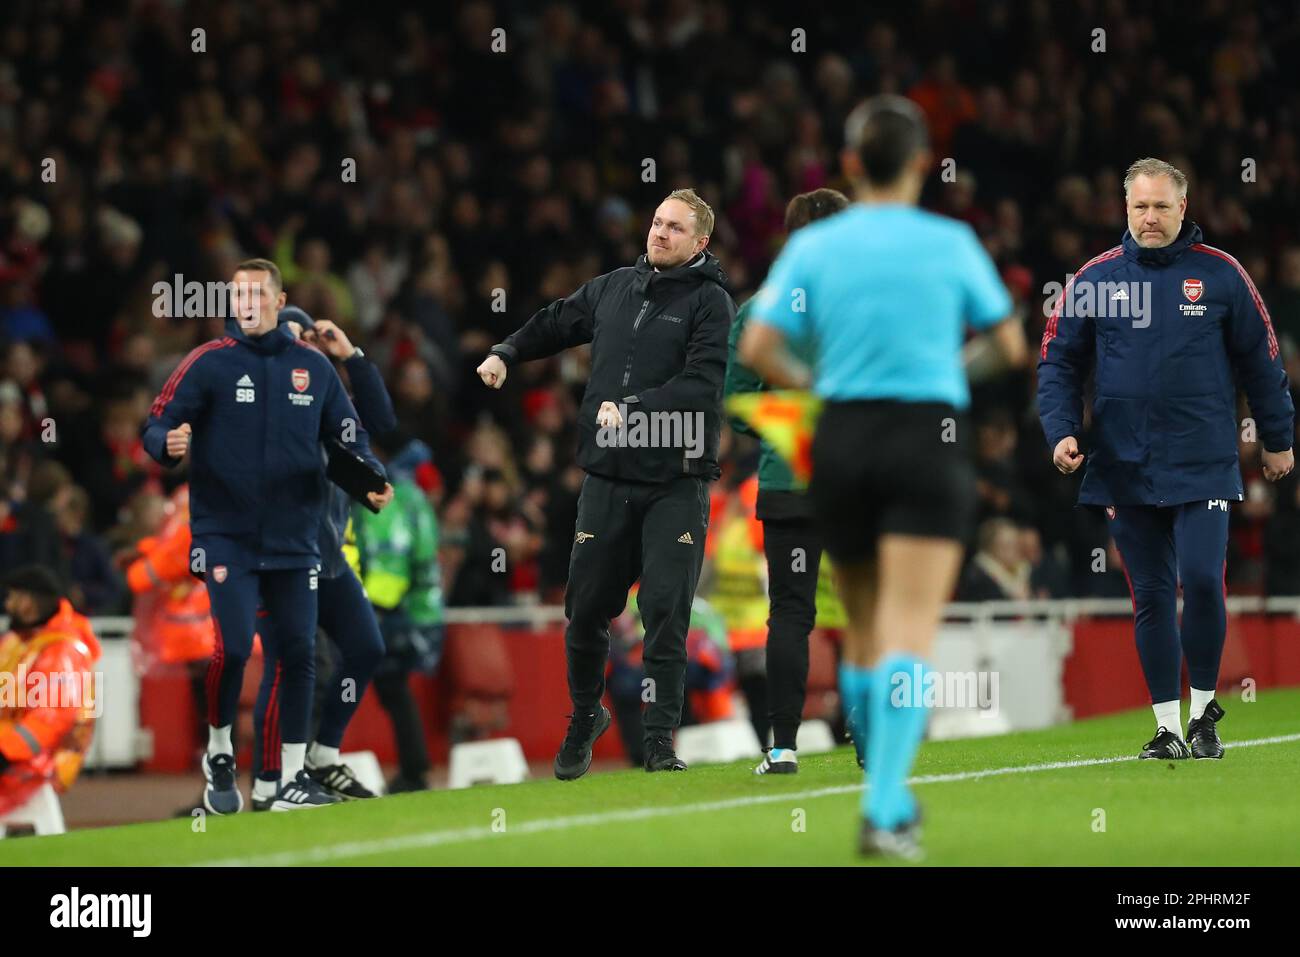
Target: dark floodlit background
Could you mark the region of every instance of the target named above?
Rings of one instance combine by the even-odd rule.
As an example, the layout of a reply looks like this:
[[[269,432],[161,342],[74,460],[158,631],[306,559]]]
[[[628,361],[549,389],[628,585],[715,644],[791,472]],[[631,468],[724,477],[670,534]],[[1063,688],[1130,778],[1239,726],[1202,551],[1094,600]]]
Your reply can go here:
[[[610,0],[606,3],[146,2],[7,2],[0,35],[0,567],[37,558],[62,569],[82,610],[96,615],[128,610],[118,559],[158,524],[164,495],[175,481],[150,462],[136,436],[150,400],[184,353],[220,332],[221,319],[155,319],[152,286],[160,280],[225,280],[245,255],[271,255],[283,268],[291,301],[349,331],[386,375],[404,429],[432,446],[441,478],[442,555],[450,604],[483,605],[554,599],[564,584],[580,474],[572,465],[574,418],[587,367],[582,351],[516,369],[501,394],[484,389],[472,372],[488,346],[588,278],[636,259],[654,206],[672,188],[694,185],[719,213],[713,241],[739,302],[753,293],[781,244],[783,206],[793,194],[839,181],[843,117],[864,95],[894,90],[920,102],[932,125],[936,160],[955,160],[955,182],[930,179],[925,205],[974,225],[1027,314],[1031,341],[1042,335],[1044,288],[1119,241],[1124,225],[1121,178],[1131,160],[1155,154],[1190,173],[1189,217],[1245,264],[1267,301],[1295,383],[1300,377],[1300,161],[1295,128],[1300,106],[1300,7],[1293,3],[927,2],[884,6]],[[1007,562],[1031,564],[1033,595],[1128,595],[1122,575],[1089,573],[1094,548],[1107,548],[1104,522],[1071,507],[1077,481],[1054,473],[1037,422],[1031,372],[976,395],[982,520],[984,547]],[[1228,585],[1236,593],[1300,593],[1298,482],[1263,483],[1256,446],[1242,445],[1248,502],[1234,508]],[[754,471],[753,444],[731,440],[719,496]],[[485,572],[498,544],[512,556],[508,577]],[[968,575],[965,597],[1000,597]],[[494,290],[505,290],[505,312],[493,311]],[[355,182],[343,182],[344,161],[355,160]]]

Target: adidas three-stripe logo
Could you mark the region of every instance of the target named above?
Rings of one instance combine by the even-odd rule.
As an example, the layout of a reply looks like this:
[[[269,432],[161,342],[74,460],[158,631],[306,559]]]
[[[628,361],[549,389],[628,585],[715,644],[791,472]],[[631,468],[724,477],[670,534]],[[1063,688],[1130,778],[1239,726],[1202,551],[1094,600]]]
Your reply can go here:
[[[347,788],[354,780],[354,776],[348,772],[347,768],[343,766],[335,766],[325,779],[326,786],[336,790],[342,790]]]
[[[306,790],[295,784],[290,784],[285,788],[280,800],[301,804],[306,802],[309,796]]]
[[[689,544],[693,544],[693,539],[690,533],[688,531],[682,535],[678,537],[677,541],[681,543]]]

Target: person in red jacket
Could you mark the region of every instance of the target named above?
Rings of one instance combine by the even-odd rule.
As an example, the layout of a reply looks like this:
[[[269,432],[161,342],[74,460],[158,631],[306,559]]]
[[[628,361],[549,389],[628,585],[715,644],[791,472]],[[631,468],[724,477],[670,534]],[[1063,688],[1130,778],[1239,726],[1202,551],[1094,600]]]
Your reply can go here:
[[[94,669],[102,651],[88,620],[73,609],[52,572],[42,566],[27,566],[11,572],[6,581],[5,609],[13,629],[0,638],[0,815],[22,805],[46,782],[61,792],[69,788],[79,772],[92,735],[96,711]]]

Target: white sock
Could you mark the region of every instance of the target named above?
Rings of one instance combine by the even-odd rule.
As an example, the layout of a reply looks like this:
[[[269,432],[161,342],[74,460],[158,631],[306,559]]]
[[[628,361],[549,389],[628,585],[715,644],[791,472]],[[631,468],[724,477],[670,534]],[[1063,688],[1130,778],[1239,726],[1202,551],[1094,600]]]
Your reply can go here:
[[[305,753],[307,746],[305,742],[292,744],[288,743],[282,743],[281,776],[281,782],[292,782],[304,766]]]
[[[280,785],[280,781],[268,781],[260,778],[256,778],[253,783],[252,794],[255,799],[266,799],[275,797],[279,789]]]
[[[314,742],[308,751],[307,764],[314,768],[326,767],[339,764],[340,760],[339,749],[335,747],[328,747]]]
[[[1180,718],[1180,698],[1174,700],[1152,704],[1158,729],[1162,727],[1177,734],[1181,737],[1182,733]]]
[[[209,740],[207,750],[208,756],[215,756],[221,754],[233,754],[232,734],[232,728],[230,724],[222,727],[209,726]]]
[[[1204,712],[1208,705],[1213,699],[1215,694],[1214,690],[1205,691],[1191,688],[1191,699],[1189,715],[1189,721],[1198,719],[1203,716]]]

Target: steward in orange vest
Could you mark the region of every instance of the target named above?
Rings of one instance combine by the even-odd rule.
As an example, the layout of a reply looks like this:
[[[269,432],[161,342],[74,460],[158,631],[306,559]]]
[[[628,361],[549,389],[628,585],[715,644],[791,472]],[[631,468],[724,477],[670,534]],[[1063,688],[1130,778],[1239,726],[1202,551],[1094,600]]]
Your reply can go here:
[[[141,556],[127,568],[127,582],[135,597],[134,616],[136,624],[133,639],[137,668],[146,672],[155,662],[167,664],[209,659],[213,654],[215,635],[206,583],[190,573],[191,536],[188,486],[182,484],[172,495],[164,523],[156,535],[141,539],[137,547]]]
[[[68,790],[78,774],[92,736],[98,687],[93,669],[102,653],[88,620],[73,609],[52,573],[40,566],[29,566],[13,571],[6,581],[5,609],[12,629],[0,638],[0,814],[21,806],[47,781],[60,792]]]

